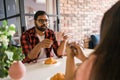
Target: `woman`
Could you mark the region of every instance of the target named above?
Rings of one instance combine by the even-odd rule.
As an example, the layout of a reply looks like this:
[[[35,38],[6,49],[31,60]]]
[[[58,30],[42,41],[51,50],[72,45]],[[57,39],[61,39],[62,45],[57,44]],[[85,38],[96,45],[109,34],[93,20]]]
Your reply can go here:
[[[120,14],[120,1],[119,1],[109,9],[105,14],[103,18],[101,26],[102,30],[101,33],[101,37],[100,44],[96,47],[94,52],[87,58],[84,56],[82,51],[79,46],[75,43],[71,43],[67,46],[66,50],[67,54],[66,68],[65,79],[68,80],[120,80],[120,47]],[[79,59],[83,61],[83,63],[77,68],[76,68],[74,60],[74,56],[75,56]]]

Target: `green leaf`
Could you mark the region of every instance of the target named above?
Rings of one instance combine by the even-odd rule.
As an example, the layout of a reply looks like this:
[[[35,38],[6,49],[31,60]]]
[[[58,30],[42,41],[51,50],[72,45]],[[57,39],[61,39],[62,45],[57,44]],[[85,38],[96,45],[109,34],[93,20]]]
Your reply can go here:
[[[14,51],[13,59],[17,61],[18,61],[21,60],[19,61],[23,60],[24,56],[22,53],[22,49],[21,48],[17,48],[15,52]]]
[[[13,60],[13,52],[9,51],[5,51],[5,53],[6,53],[9,60]]]
[[[11,24],[9,27],[7,22],[5,19],[2,23],[2,25],[0,27],[0,42],[1,40],[0,45],[0,78],[2,78],[7,77],[8,73],[8,70],[11,65],[13,62],[14,61],[22,61],[25,56],[22,54],[22,48],[20,48],[10,45],[10,40],[11,42],[12,37],[14,34],[16,29],[14,24]]]
[[[8,76],[8,70],[4,68],[0,68],[0,77],[3,78]]]
[[[9,30],[11,30],[15,31],[17,29],[12,26],[9,26]]]
[[[5,19],[2,23],[3,26],[7,26],[8,24],[6,20]]]

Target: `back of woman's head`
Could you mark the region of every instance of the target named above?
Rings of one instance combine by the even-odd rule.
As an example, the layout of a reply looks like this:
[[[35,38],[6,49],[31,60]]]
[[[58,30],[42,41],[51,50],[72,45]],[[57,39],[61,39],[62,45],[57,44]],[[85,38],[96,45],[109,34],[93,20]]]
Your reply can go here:
[[[113,19],[113,14],[117,13],[116,12],[116,11],[120,5],[120,1],[119,1],[111,7],[108,11],[106,11],[103,17],[101,25],[101,32],[100,30],[101,34],[100,33],[101,38],[106,35],[103,35],[106,33],[107,29],[110,29],[108,28],[111,24]]]
[[[105,21],[101,22],[104,23],[104,26],[100,26],[103,27],[102,29],[104,29],[104,27],[107,27],[105,28],[107,29],[100,32],[102,32],[100,44],[99,45],[96,49],[95,53],[94,53],[97,57],[95,62],[94,65],[93,70],[91,76],[92,74],[91,80],[120,80],[120,36],[119,38],[120,34],[120,1],[118,1],[115,5],[111,6],[113,7],[111,8],[105,13],[110,14],[110,16],[111,17],[107,16],[106,17],[105,15],[103,19],[108,18],[110,19],[105,19],[109,21],[107,21],[103,22]],[[115,11],[111,13],[111,15],[110,13],[111,11]],[[105,24],[108,25],[106,26],[105,25]]]

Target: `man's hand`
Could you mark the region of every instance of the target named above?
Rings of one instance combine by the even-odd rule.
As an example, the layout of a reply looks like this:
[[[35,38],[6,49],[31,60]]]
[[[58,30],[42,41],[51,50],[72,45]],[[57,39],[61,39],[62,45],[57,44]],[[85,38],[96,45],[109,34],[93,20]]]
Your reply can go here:
[[[34,59],[37,58],[38,55],[40,51],[40,48],[50,48],[53,43],[53,41],[49,39],[44,39],[43,41],[36,45],[33,49],[28,55],[28,56],[30,59]]]
[[[67,35],[63,32],[55,32],[56,40],[59,41],[67,40],[69,36]]]
[[[44,39],[41,43],[40,41],[41,45],[40,44],[41,48],[50,48],[53,43],[53,41],[49,39]]]

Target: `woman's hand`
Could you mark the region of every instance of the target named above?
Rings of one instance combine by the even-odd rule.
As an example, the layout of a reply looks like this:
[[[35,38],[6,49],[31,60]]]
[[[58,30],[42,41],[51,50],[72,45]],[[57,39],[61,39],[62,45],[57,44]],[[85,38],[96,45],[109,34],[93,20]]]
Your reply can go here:
[[[72,57],[76,56],[77,58],[83,61],[87,59],[86,58],[81,48],[80,49],[80,45],[74,42],[70,43],[69,43],[67,48],[66,49],[67,55]]]
[[[74,57],[74,53],[72,49],[71,48],[70,44],[67,44],[66,47],[66,53],[68,57]]]

